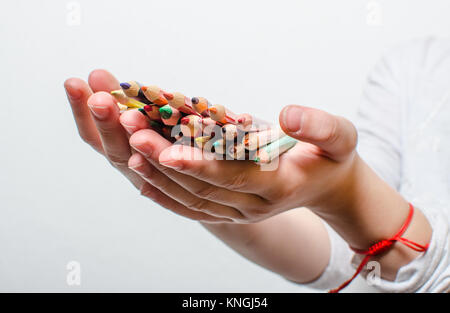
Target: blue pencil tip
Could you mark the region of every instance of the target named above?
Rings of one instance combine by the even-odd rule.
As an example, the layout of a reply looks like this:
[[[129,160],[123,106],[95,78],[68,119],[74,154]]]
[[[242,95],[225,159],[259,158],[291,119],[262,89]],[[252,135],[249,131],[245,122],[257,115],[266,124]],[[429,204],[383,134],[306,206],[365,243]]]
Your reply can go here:
[[[120,86],[124,89],[128,89],[132,86],[128,83],[120,83]]]

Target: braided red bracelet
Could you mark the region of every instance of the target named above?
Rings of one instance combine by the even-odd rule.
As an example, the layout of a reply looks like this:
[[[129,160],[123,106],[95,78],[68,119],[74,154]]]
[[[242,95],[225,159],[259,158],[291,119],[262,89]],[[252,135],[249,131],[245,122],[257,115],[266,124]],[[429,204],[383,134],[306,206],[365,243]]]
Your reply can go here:
[[[370,247],[367,251],[350,248],[357,253],[365,255],[365,256],[358,267],[354,275],[340,286],[338,288],[330,290],[329,293],[337,293],[343,289],[351,283],[362,270],[372,256],[380,254],[390,248],[397,241],[401,242],[408,247],[416,251],[420,252],[424,252],[429,248],[429,243],[424,246],[412,241],[405,238],[401,237],[408,227],[413,217],[414,211],[414,206],[411,204],[409,204],[409,214],[404,224],[401,228],[396,235],[389,239],[379,241]]]

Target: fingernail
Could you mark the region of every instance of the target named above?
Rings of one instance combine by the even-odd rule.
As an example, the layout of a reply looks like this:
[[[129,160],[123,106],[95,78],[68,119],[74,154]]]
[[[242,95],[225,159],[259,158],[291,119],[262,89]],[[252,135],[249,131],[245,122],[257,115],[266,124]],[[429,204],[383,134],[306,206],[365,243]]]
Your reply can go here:
[[[96,118],[100,120],[103,120],[107,118],[109,113],[108,107],[91,105],[88,104],[89,107],[91,111]]]
[[[122,125],[125,129],[130,135],[134,133],[135,131],[136,133],[137,127],[135,126],[127,125],[123,123],[122,124]]]
[[[291,132],[297,132],[300,128],[303,111],[301,108],[295,106],[291,106],[287,108],[286,108],[283,113],[283,122],[287,130]]]

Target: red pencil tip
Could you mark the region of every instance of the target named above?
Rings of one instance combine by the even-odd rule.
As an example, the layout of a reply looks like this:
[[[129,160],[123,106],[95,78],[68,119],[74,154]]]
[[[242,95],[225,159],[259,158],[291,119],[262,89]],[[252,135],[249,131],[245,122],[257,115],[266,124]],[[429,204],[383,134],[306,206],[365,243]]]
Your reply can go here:
[[[186,125],[189,124],[190,120],[188,117],[183,117],[180,121],[180,122],[182,125]]]
[[[163,95],[166,99],[171,100],[173,100],[174,96],[173,98],[173,94],[164,92]]]
[[[142,91],[146,92],[145,91],[147,90],[147,86],[143,86],[141,87]]]
[[[245,118],[239,118],[238,120],[238,124],[239,123],[241,124],[245,122]]]
[[[144,108],[144,110],[148,112],[153,110],[152,106],[148,105],[145,105]]]

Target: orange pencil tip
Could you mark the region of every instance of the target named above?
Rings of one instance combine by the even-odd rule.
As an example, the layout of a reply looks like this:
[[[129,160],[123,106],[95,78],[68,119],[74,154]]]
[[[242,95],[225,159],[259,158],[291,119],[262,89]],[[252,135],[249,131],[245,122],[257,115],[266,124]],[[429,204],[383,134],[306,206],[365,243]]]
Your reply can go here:
[[[169,100],[173,100],[174,96],[173,98],[173,94],[164,92],[163,94],[165,98]]]
[[[143,86],[142,85],[141,90],[145,92],[147,90],[147,86]]]
[[[217,112],[217,108],[213,107],[211,107],[210,109],[209,107],[209,111],[213,113],[214,114],[218,113]]]

